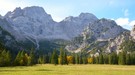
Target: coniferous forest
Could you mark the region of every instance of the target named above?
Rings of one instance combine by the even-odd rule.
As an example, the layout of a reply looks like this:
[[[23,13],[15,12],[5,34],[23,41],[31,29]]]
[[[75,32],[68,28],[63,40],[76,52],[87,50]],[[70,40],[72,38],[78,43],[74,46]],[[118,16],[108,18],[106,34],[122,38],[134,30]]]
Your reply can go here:
[[[117,53],[116,52],[106,53],[101,52],[96,55],[92,55],[88,53],[82,51],[78,53],[71,53],[67,52],[62,46],[60,49],[56,49],[52,51],[54,52],[50,52],[46,54],[38,54],[36,53],[34,48],[33,48],[28,52],[24,51],[26,50],[21,50],[16,54],[11,53],[11,52],[2,46],[2,43],[0,46],[1,46],[0,49],[0,65],[1,67],[8,66],[31,66],[37,64],[49,64],[60,65],[77,64],[103,64],[120,65],[135,65],[135,52],[129,52],[129,50],[125,50],[125,49],[129,49],[133,50],[134,46],[132,42],[129,41],[128,43],[126,42],[121,45],[121,47],[123,50],[121,52]],[[125,44],[126,44],[127,44],[126,47]],[[129,46],[128,48],[127,45]]]

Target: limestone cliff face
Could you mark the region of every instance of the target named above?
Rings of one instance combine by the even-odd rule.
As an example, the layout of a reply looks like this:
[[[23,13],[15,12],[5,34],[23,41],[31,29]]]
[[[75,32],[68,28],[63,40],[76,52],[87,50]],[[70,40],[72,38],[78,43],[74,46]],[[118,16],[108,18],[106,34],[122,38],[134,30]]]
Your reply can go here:
[[[69,51],[73,51],[77,53],[78,52],[82,50],[87,50],[89,51],[94,49],[101,50],[101,49],[105,51],[106,52],[116,51],[119,50],[119,47],[123,41],[131,38],[132,37],[135,41],[135,25],[131,33],[127,30],[116,24],[115,21],[108,19],[104,19],[106,18],[99,19],[94,15],[90,13],[82,13],[78,16],[75,17],[71,16],[67,17],[63,20],[60,22],[55,22],[52,18],[50,14],[47,14],[43,8],[38,6],[33,6],[31,7],[26,7],[22,9],[21,8],[17,8],[13,11],[8,12],[5,16],[0,16],[0,27],[11,34],[15,39],[13,40],[20,41],[28,41],[28,40],[35,45],[37,49],[41,47],[41,48],[44,48],[44,41],[48,41],[48,40],[54,43],[54,40],[60,43],[62,42],[63,43],[67,45],[65,48]],[[10,39],[10,37],[9,36],[5,36],[4,35],[5,39]]]
[[[84,37],[79,41],[83,41],[80,43],[81,42],[72,44],[66,46],[66,49],[70,51],[73,51],[78,52],[87,48],[89,48],[89,50],[91,50],[95,48],[101,49],[102,48],[109,43],[110,45],[107,46],[107,50],[106,47],[104,49],[109,52],[110,51],[115,50],[117,49],[117,45],[120,45],[123,39],[127,37],[125,37],[126,33],[125,35],[120,35],[124,33],[122,32],[128,32],[128,30],[126,30],[119,26],[112,20],[107,19],[103,18],[104,19],[100,19],[94,22],[89,24],[84,30],[85,31],[83,31],[81,36]],[[110,41],[113,40],[115,41]]]
[[[130,34],[135,41],[135,24],[133,28],[134,29],[132,29]]]
[[[131,38],[129,30],[128,32],[124,32],[113,40],[110,40],[106,49],[106,52],[110,52],[109,53],[113,51],[120,52],[121,51],[120,46],[121,44],[127,40],[131,39]]]

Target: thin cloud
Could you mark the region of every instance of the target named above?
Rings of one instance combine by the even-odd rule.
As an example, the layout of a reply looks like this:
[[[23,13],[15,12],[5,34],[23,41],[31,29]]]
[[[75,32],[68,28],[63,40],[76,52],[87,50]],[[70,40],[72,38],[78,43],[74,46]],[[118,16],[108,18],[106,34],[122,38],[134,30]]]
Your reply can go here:
[[[125,9],[124,14],[125,17],[129,16],[129,10],[127,9]]]

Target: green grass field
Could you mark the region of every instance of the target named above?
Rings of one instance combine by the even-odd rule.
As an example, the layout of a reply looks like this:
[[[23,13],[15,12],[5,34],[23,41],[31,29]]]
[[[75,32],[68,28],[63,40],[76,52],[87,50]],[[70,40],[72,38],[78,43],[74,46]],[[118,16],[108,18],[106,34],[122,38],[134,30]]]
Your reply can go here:
[[[56,66],[47,64],[45,65],[39,65],[31,66],[25,67],[27,66],[10,67],[0,67],[0,75],[135,75],[135,66],[129,66],[113,65],[62,65],[64,66],[60,65],[58,65]]]

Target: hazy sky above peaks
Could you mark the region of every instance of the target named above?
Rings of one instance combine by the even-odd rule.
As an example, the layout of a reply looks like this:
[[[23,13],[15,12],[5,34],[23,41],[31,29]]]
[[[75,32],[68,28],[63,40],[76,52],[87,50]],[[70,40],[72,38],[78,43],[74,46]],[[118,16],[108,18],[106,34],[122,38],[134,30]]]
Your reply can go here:
[[[16,7],[20,7],[22,8],[30,6],[39,6],[43,7],[48,14],[51,14],[52,18],[56,21],[60,21],[64,19],[65,17],[72,16],[77,16],[82,12],[92,13],[100,19],[101,18],[105,18],[112,19],[116,21],[118,25],[120,25],[125,28],[127,29],[131,29],[134,24],[135,26],[135,0],[0,0],[0,14],[4,16],[8,11],[13,11]]]

